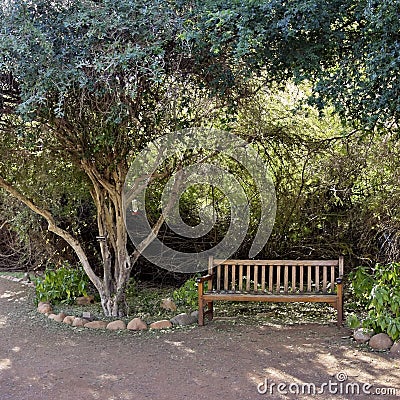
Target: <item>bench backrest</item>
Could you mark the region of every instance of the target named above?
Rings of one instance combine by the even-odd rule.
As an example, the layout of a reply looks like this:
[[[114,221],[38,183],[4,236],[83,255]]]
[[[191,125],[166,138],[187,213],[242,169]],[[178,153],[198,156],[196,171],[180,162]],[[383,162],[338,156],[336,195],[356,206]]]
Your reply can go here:
[[[271,293],[275,294],[282,293],[335,293],[335,286],[336,278],[343,276],[343,272],[344,266],[342,257],[336,260],[220,260],[210,257],[209,262],[209,274],[213,274],[213,278],[211,286],[207,290],[265,293]]]

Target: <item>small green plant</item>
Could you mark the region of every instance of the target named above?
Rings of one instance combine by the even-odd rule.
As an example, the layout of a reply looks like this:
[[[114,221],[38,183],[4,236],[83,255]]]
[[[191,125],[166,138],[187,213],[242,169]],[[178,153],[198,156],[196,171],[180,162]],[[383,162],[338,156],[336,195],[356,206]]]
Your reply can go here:
[[[346,319],[346,325],[351,329],[356,329],[360,327],[361,325],[361,323],[358,317],[358,316],[353,313],[351,314],[349,314]]]
[[[357,302],[358,306],[367,306],[370,301],[370,294],[372,289],[374,285],[374,278],[369,268],[364,266],[359,266],[349,274],[350,288]]]
[[[365,268],[361,267],[361,273],[356,270],[353,276],[352,286],[354,294],[361,304],[365,306],[368,311],[368,317],[362,322],[363,327],[372,329],[376,332],[386,332],[394,341],[400,338],[400,263],[393,263],[386,265],[376,265],[372,272],[368,272]]]
[[[88,278],[82,268],[72,268],[68,263],[64,263],[64,265],[56,269],[52,268],[47,268],[43,276],[35,279],[36,300],[39,302],[42,301],[48,301],[54,303],[64,303],[69,304],[73,302],[76,297],[87,295],[87,291],[89,282]]]
[[[132,298],[136,296],[138,291],[138,284],[135,278],[131,277],[128,282],[125,293],[127,298]]]
[[[173,298],[176,303],[178,307],[183,307],[192,310],[196,309],[198,305],[198,286],[196,282],[197,276],[188,280],[178,289],[173,292]]]

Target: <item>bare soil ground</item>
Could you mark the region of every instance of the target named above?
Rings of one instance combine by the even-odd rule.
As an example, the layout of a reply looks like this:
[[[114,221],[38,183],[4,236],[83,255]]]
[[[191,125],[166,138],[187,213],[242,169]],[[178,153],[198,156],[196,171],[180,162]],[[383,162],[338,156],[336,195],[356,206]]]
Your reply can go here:
[[[241,400],[266,399],[400,399],[400,359],[386,353],[371,352],[352,343],[347,328],[338,328],[333,324],[301,324],[293,325],[266,323],[241,323],[228,318],[219,318],[205,326],[161,332],[147,332],[140,334],[127,331],[120,333],[71,328],[47,319],[33,310],[33,289],[0,278],[0,400],[93,400],[127,400],[156,399],[165,400],[198,399]],[[397,388],[396,393],[389,388]]]

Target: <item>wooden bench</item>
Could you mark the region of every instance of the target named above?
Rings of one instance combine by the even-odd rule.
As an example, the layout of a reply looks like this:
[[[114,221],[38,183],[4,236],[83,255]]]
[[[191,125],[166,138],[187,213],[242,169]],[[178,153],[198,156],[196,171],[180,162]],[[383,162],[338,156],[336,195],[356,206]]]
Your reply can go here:
[[[342,257],[336,260],[221,260],[209,258],[208,275],[197,279],[199,312],[198,323],[203,326],[205,317],[212,321],[214,312],[213,301],[236,301],[287,302],[325,302],[333,306],[337,311],[337,325],[341,326],[343,319],[343,278],[344,262]]]

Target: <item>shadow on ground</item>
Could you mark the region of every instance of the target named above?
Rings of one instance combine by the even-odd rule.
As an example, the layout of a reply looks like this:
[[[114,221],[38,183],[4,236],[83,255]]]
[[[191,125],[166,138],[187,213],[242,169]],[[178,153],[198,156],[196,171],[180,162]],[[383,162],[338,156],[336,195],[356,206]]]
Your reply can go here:
[[[250,324],[228,318],[219,318],[201,328],[152,333],[108,333],[62,326],[34,312],[32,302],[32,290],[0,278],[0,400],[81,400],[125,400],[158,399],[164,400],[199,399],[239,400],[275,399],[400,399],[400,359],[385,353],[372,353],[353,345],[346,328],[337,328],[334,324],[324,325],[315,324],[283,325],[261,322]],[[390,391],[397,386],[397,394]]]

